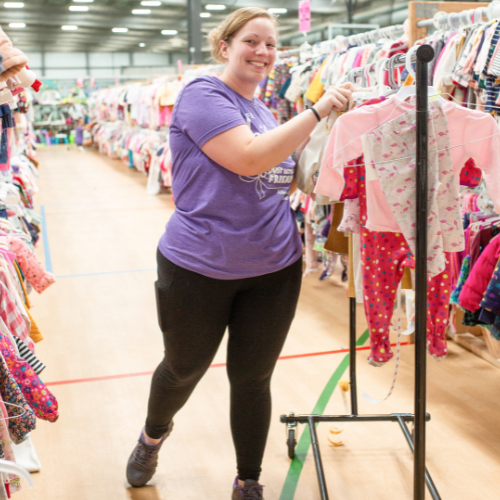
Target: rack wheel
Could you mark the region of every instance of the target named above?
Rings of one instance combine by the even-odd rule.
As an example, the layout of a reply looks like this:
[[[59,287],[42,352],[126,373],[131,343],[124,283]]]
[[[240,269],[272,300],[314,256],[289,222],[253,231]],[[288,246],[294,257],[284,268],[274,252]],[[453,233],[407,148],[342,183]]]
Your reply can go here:
[[[289,429],[288,432],[288,438],[287,442],[288,450],[288,455],[291,460],[295,457],[295,449],[297,442],[295,438],[295,430],[293,429]]]

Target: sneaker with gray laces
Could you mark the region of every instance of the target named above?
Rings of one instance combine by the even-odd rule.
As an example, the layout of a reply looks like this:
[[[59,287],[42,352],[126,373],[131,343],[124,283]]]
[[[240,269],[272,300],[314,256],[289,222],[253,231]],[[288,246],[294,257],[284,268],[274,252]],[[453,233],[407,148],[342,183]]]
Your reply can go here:
[[[249,479],[245,480],[244,486],[242,489],[239,485],[238,481],[238,477],[236,477],[235,482],[233,488],[232,500],[264,500],[263,493],[263,486],[258,483],[257,481]]]
[[[158,453],[163,443],[172,431],[173,425],[173,421],[169,425],[168,430],[157,445],[150,445],[145,442],[143,433],[144,429],[142,430],[138,440],[138,443],[134,449],[128,461],[126,472],[127,480],[132,487],[142,487],[152,478],[156,470],[158,459]]]

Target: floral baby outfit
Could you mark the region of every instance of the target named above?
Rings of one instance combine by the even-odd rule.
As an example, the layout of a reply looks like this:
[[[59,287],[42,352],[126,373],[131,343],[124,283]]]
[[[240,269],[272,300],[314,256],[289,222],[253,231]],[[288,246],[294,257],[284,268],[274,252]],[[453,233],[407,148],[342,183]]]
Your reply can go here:
[[[0,395],[2,399],[6,404],[10,418],[8,422],[9,432],[14,443],[18,444],[24,441],[29,433],[36,428],[36,418],[34,412],[27,403],[22,392],[13,376],[9,370],[4,358],[0,353]]]
[[[17,356],[16,349],[5,335],[0,335],[0,350],[10,371],[22,392],[27,402],[38,418],[54,422],[58,419],[58,404],[56,399],[39,378],[27,361]]]
[[[438,101],[431,104],[428,118],[429,138],[428,187],[428,218],[427,275],[436,276],[446,269],[446,260],[445,252],[456,252],[464,250],[464,240],[459,196],[451,159],[448,123],[444,109]],[[413,253],[416,252],[416,171],[415,153],[416,149],[416,117],[414,111],[410,111],[385,124],[372,133],[366,134],[362,137],[363,149],[366,161],[370,160],[376,169],[383,193]]]

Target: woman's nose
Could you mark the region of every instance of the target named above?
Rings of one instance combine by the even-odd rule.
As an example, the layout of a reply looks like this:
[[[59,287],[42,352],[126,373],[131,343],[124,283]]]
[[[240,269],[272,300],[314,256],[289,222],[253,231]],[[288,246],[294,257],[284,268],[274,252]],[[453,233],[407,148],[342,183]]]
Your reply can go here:
[[[267,52],[267,48],[265,43],[263,42],[261,43],[259,43],[256,48],[256,53],[259,54],[264,54]]]

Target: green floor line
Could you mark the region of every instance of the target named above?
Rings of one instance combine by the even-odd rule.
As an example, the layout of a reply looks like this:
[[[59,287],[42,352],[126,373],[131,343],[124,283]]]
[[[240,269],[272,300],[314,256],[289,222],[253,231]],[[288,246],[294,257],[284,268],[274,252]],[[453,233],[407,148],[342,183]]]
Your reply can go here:
[[[310,434],[308,428],[305,428],[296,447],[295,457],[292,461],[280,496],[280,500],[293,500],[295,495],[299,480],[311,443]],[[323,414],[330,399],[341,378],[349,366],[349,355],[346,355],[337,368],[326,385],[317,402],[311,414]],[[360,346],[364,345],[370,334],[367,329],[357,341],[355,345]]]

